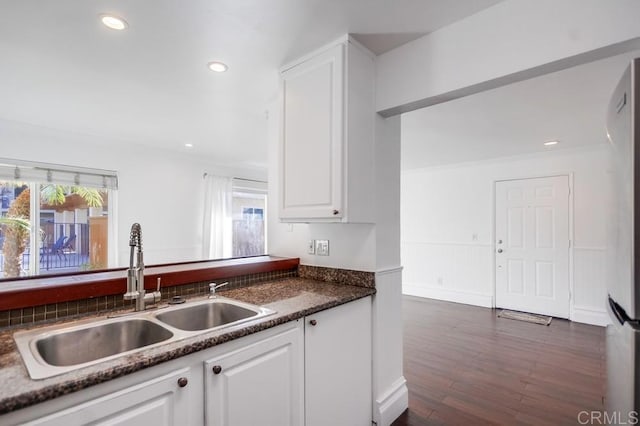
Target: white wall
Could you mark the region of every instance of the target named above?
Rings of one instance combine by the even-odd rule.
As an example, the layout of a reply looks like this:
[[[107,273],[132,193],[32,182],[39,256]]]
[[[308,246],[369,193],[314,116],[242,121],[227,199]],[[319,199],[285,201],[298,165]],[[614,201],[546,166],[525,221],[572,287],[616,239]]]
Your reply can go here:
[[[116,206],[117,236],[117,263],[110,266],[124,266],[128,264],[129,249],[128,242],[131,223],[140,222],[143,232],[143,246],[146,264],[202,259],[202,230],[204,194],[203,172],[216,173],[223,175],[264,180],[266,171],[227,169],[180,153],[148,149],[140,145],[130,144],[94,136],[69,133],[0,119],[0,157],[76,166],[114,170],[118,172],[119,188],[113,200]]]
[[[604,1],[600,0],[506,0],[471,16],[390,51],[378,57],[376,110],[388,115],[412,110],[562,69],[638,48],[640,44],[640,26],[637,21],[640,11],[640,2],[633,0]]]
[[[401,194],[401,247],[404,270],[403,279],[403,293],[484,306],[493,306],[494,296],[492,232],[494,203],[492,186],[496,180],[556,175],[573,173],[574,249],[573,277],[574,283],[571,318],[577,321],[606,325],[605,252],[606,241],[605,232],[610,216],[608,209],[610,198],[607,188],[609,181],[609,153],[605,144],[593,147],[574,150],[560,151],[467,164],[404,171],[402,175]]]

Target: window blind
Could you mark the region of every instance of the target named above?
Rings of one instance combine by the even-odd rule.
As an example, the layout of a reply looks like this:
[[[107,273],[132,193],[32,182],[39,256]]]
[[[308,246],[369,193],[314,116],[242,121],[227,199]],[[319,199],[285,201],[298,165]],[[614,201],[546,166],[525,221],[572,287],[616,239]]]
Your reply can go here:
[[[118,185],[117,173],[114,171],[62,165],[0,158],[0,179],[24,182],[28,182],[49,183],[58,185],[90,187],[100,189],[117,189]]]

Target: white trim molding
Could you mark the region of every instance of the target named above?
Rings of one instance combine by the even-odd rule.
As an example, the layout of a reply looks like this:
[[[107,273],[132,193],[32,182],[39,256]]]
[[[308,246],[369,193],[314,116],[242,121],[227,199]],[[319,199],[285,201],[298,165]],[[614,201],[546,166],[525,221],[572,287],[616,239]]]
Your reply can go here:
[[[573,306],[571,313],[571,321],[593,325],[606,327],[611,321],[607,312],[599,309],[588,308],[584,307],[579,307]]]
[[[375,400],[374,415],[374,421],[377,426],[388,426],[402,414],[408,408],[408,390],[405,378],[402,376],[392,385],[390,389],[379,398]]]
[[[430,287],[408,284],[403,284],[403,294],[406,295],[447,301],[490,308],[494,308],[494,299],[493,295],[467,292],[447,289]]]
[[[396,266],[398,267],[383,268],[379,269],[375,272],[376,276],[392,274],[402,272],[403,268],[402,266]]]

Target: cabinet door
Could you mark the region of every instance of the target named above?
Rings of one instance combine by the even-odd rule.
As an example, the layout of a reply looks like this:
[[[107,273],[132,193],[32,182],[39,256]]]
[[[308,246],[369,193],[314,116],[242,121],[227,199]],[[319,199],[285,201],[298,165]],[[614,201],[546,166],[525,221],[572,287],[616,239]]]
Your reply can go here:
[[[372,421],[371,352],[371,298],[367,297],[329,310],[323,311],[305,318],[305,410],[306,426],[345,425],[353,426],[364,425],[370,426]]]
[[[283,102],[283,124],[280,154],[281,170],[280,218],[284,220],[305,218],[328,219],[339,221],[343,214],[342,207],[344,119],[344,45],[341,44],[283,72],[282,76]]]
[[[273,426],[297,426],[303,424],[303,390],[302,381],[303,355],[301,351],[302,335],[300,326],[233,352],[206,361],[204,373],[205,393],[205,421],[206,425],[225,426],[246,426],[250,425]]]
[[[30,425],[56,425],[67,426],[91,424],[96,425],[138,426],[147,424],[156,426],[183,425],[195,424],[197,413],[191,413],[189,407],[189,398],[194,398],[202,394],[188,384],[191,374],[190,369],[184,368],[177,371],[99,398],[91,400],[71,408],[50,415],[28,423]],[[187,380],[187,385],[181,388],[179,381],[183,384],[182,378]]]

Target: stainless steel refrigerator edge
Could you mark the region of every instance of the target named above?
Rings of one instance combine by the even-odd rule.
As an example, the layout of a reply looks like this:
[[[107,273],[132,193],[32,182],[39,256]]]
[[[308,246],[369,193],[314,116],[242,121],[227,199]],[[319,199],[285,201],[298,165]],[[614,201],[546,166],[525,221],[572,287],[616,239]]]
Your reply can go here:
[[[637,417],[640,406],[640,263],[637,256],[640,252],[640,179],[640,120],[638,108],[640,104],[640,58],[635,58],[626,70],[614,92],[607,112],[607,131],[612,153],[612,192],[615,200],[612,206],[613,220],[608,231],[607,307],[612,324],[607,327],[607,391],[606,404],[607,414],[616,416],[621,425]]]

